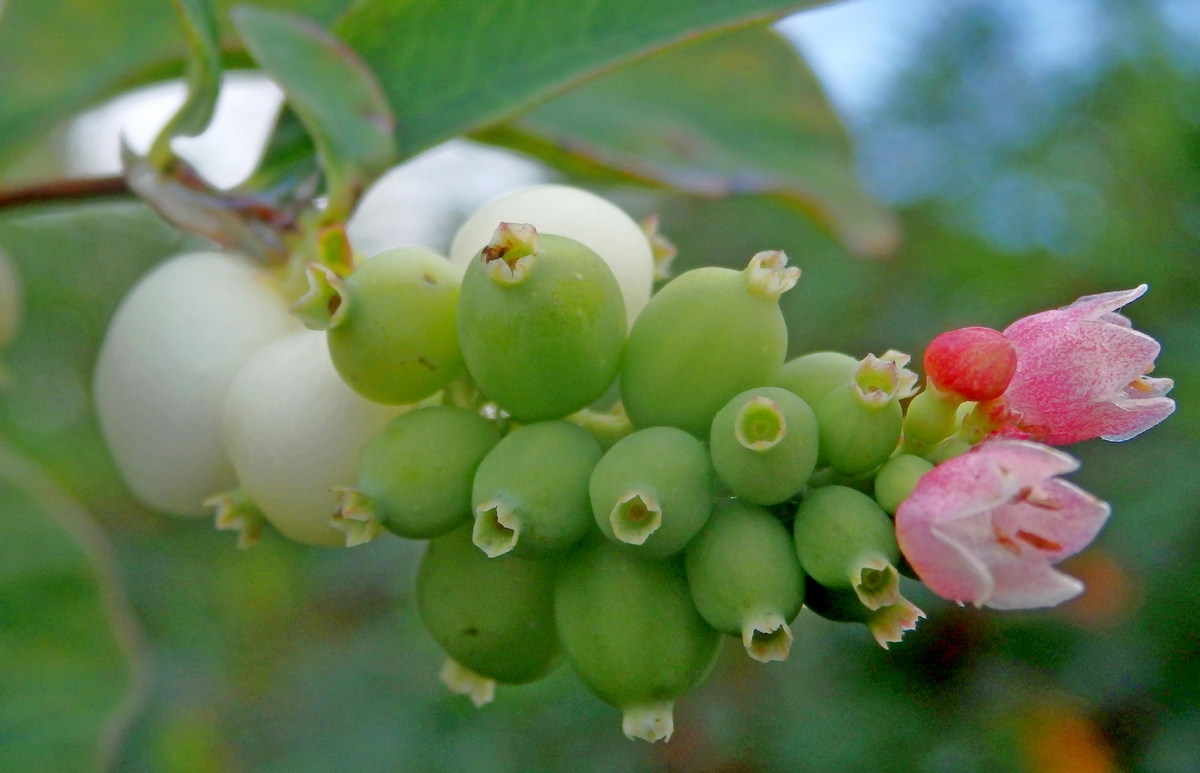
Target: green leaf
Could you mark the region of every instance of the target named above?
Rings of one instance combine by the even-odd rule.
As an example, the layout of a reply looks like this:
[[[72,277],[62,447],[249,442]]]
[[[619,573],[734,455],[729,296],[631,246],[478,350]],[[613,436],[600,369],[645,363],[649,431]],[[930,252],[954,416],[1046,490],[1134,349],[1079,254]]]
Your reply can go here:
[[[218,26],[212,0],[174,0],[188,42],[189,58],[187,80],[188,91],[185,102],[160,132],[147,157],[159,168],[171,158],[170,140],[177,136],[195,136],[201,134],[211,121],[221,83],[222,67]]]
[[[6,536],[0,543],[0,696],[0,769],[34,773],[111,768],[136,711],[144,704],[147,672],[142,639],[114,567],[113,552],[85,509],[39,467],[6,444],[0,442],[0,528]]]
[[[778,17],[790,11],[816,4],[817,0],[594,0],[587,2],[540,0],[362,0],[336,26],[337,33],[358,52],[379,77],[397,119],[401,154],[405,158],[453,136],[507,120],[626,60],[648,54],[699,35]]]
[[[543,106],[506,127],[477,134],[477,138],[522,150],[578,173],[599,168],[618,171],[627,178],[701,195],[764,194],[779,198],[810,213],[854,252],[875,257],[895,248],[899,232],[894,218],[864,192],[855,174],[850,141],[816,79],[790,44],[766,27],[754,27],[691,42],[613,71]]]
[[[11,160],[24,146],[54,128],[74,114],[130,86],[182,75],[186,44],[175,12],[167,0],[8,0],[0,17],[0,166]],[[292,10],[327,24],[337,17],[353,0],[257,0],[260,6]],[[216,0],[219,19],[233,0]],[[225,39],[229,42],[231,30],[223,29]]]
[[[282,86],[289,104],[314,140],[326,178],[329,200],[327,215],[330,219],[345,219],[365,187],[392,163],[397,152],[393,137],[395,123],[384,95],[370,70],[343,43],[309,20],[294,15],[269,12],[249,6],[239,6],[232,13],[235,25],[251,56]]]

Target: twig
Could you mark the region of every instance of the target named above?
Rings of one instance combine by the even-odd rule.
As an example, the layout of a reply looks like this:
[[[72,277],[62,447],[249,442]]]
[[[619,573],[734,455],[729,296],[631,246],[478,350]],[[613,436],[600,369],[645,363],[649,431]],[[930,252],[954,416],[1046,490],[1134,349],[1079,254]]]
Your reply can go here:
[[[25,205],[114,196],[132,196],[133,194],[122,176],[102,177],[59,180],[0,190],[0,209]]]

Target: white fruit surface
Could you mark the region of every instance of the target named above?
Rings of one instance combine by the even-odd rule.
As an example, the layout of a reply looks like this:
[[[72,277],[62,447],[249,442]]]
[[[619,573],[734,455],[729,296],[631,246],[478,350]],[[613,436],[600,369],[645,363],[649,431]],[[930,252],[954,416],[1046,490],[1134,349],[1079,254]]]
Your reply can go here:
[[[333,547],[345,545],[346,535],[329,524],[341,498],[330,489],[357,485],[359,452],[373,434],[404,408],[370,403],[346,386],[334,368],[323,332],[303,331],[273,343],[252,358],[236,376],[226,399],[223,421],[224,442],[242,488],[276,528],[286,536],[303,543]]]
[[[22,288],[19,275],[15,266],[3,251],[0,251],[0,349],[4,348],[14,338],[20,323],[22,314]]]
[[[235,475],[224,451],[220,428],[223,405],[231,381],[248,359],[267,344],[301,328],[268,275],[240,256],[217,252],[194,252],[169,259],[141,279],[123,300],[109,326],[99,354],[94,383],[94,397],[101,429],[120,472],[134,494],[148,506],[176,514],[205,516],[212,511],[201,504],[207,497],[235,486]]]
[[[561,185],[549,184],[530,187],[498,197],[485,204],[466,221],[456,234],[450,249],[450,261],[465,268],[473,257],[489,243],[500,222],[529,223],[539,232],[572,238],[590,248],[604,259],[616,277],[624,298],[628,323],[630,327],[651,296],[654,271],[654,260],[650,243],[638,224],[619,207],[605,199],[582,189]]]

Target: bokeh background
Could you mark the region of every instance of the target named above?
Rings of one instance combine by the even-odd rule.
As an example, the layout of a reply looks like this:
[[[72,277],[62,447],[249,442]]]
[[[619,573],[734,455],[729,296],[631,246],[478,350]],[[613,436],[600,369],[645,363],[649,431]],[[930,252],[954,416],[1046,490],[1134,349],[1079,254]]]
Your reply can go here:
[[[1193,0],[857,0],[787,18],[776,28],[805,55],[850,135],[864,186],[898,218],[894,246],[878,216],[856,233],[890,256],[870,259],[778,195],[697,196],[634,185],[577,165],[564,172],[532,159],[459,140],[385,176],[365,200],[350,233],[366,252],[403,241],[445,248],[458,222],[493,193],[544,179],[571,179],[610,195],[637,216],[656,212],[680,251],[677,271],[703,264],[739,265],[759,249],[782,248],[805,270],[799,287],[784,297],[793,355],[827,347],[857,354],[894,347],[920,356],[924,343],[943,329],[975,323],[1001,328],[1020,315],[1068,303],[1079,295],[1149,283],[1152,291],[1126,311],[1138,326],[1164,343],[1156,374],[1175,378],[1176,415],[1128,444],[1084,443],[1069,449],[1084,462],[1074,481],[1114,505],[1113,517],[1095,545],[1064,566],[1089,586],[1084,596],[1055,610],[1013,614],[959,608],[909,588],[929,617],[902,643],[882,651],[861,626],[840,626],[802,612],[790,661],[762,666],[729,643],[710,681],[678,704],[676,737],[656,746],[624,740],[616,712],[588,694],[565,665],[533,687],[499,689],[494,703],[478,711],[436,680],[442,657],[418,621],[410,594],[418,547],[388,538],[348,552],[304,548],[271,533],[246,553],[206,520],[181,520],[146,511],[128,495],[103,446],[89,400],[91,370],[107,320],[130,285],[154,263],[202,241],[174,229],[130,198],[0,209],[0,243],[23,277],[24,313],[20,333],[4,353],[0,420],[0,769],[16,771],[371,771],[1006,771],[1200,771],[1200,3]],[[184,94],[177,83],[119,98],[69,121],[2,159],[0,184],[115,172],[118,132],[144,147]],[[261,77],[229,75],[216,124],[205,137],[178,145],[215,182],[232,185],[251,170],[281,98]]]

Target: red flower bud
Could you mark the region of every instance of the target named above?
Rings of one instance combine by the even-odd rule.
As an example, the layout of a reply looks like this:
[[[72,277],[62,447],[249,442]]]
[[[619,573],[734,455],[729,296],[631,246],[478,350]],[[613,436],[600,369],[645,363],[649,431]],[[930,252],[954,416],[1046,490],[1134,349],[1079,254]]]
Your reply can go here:
[[[1017,369],[1017,352],[1001,332],[985,327],[967,327],[942,333],[930,343],[924,354],[924,366],[928,377],[940,391],[956,394],[967,400],[980,402],[998,398],[1005,392]]]

